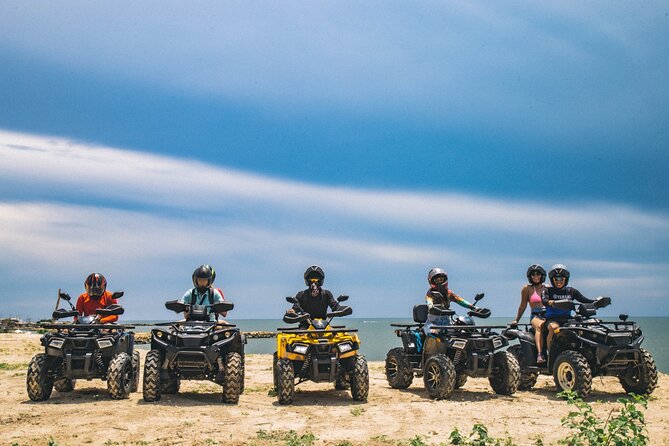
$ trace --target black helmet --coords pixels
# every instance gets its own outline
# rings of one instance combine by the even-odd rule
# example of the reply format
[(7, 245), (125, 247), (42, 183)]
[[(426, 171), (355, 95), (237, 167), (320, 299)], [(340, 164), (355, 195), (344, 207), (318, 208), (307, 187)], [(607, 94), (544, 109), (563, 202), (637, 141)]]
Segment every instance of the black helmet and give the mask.
[(541, 273), (541, 280), (542, 284), (545, 281), (546, 277), (546, 272), (544, 268), (540, 265), (538, 264), (532, 264), (527, 270), (527, 271), (526, 275), (529, 283), (533, 284), (531, 277), (532, 273), (537, 272)]
[(85, 280), (84, 285), (87, 292), (91, 298), (96, 299), (100, 299), (106, 290), (107, 284), (106, 278), (102, 274), (98, 273), (91, 273)]
[(564, 277), (565, 281), (564, 286), (567, 286), (570, 277), (570, 273), (565, 265), (559, 264), (555, 264), (551, 269), (548, 274), (551, 284), (555, 287), (554, 279), (557, 277)]
[(307, 286), (311, 285), (313, 279), (318, 286), (322, 286), (325, 278), (324, 271), (320, 267), (316, 265), (311, 265), (313, 266), (308, 267), (304, 273), (304, 279)]
[[(197, 291), (203, 292), (212, 285), (215, 279), (216, 275), (214, 268), (209, 265), (205, 264), (198, 267), (193, 273), (192, 277), (193, 285), (199, 290)], [(204, 287), (198, 286), (197, 281), (200, 277), (208, 280), (208, 284)]]
[(448, 277), (448, 276), (445, 270), (441, 268), (434, 268), (429, 271), (427, 279), (431, 286), (435, 286), (438, 284), (435, 284), (434, 280), (439, 277), (443, 277), (444, 279), (443, 285), (444, 283), (447, 287)]

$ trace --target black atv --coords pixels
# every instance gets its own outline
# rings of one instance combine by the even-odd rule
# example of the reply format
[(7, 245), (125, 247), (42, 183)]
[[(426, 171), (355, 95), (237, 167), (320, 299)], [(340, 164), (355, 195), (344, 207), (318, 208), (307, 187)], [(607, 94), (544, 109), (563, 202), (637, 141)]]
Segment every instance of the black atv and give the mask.
[[(360, 340), (357, 335), (357, 330), (329, 324), (333, 318), (352, 314), (351, 307), (342, 306), (337, 310), (327, 314), (327, 319), (310, 318), (309, 314), (303, 311), (294, 314), (288, 313), (284, 316), (284, 323), (300, 323), (297, 327), (280, 328), (277, 337), (278, 350), (274, 353), (273, 364), (274, 386), (277, 392), (277, 399), (280, 404), (289, 404), (293, 401), (295, 386), (305, 381), (322, 382), (334, 382), (335, 390), (350, 390), (354, 401), (367, 401), (369, 389), (369, 378), (368, 365), (364, 356), (359, 354)], [(294, 304), (298, 303), (296, 298), (289, 296), (286, 300)], [(341, 302), (348, 300), (348, 296), (339, 296), (336, 301)]]
[(235, 304), (228, 302), (219, 302), (211, 306), (189, 305), (174, 301), (165, 302), (166, 308), (178, 313), (187, 311), (188, 317), (186, 321), (156, 324), (170, 328), (156, 328), (152, 330), (151, 347), (145, 358), (143, 385), (143, 397), (146, 402), (159, 401), (162, 394), (174, 394), (179, 391), (181, 379), (192, 380), (210, 380), (222, 386), (223, 390), (222, 400), (226, 403), (237, 403), (244, 388), (244, 346), (246, 339), (235, 325), (210, 320), (213, 314), (220, 314), (233, 309)]
[[(112, 324), (97, 324), (94, 316), (79, 316), (71, 302), (71, 298), (67, 293), (59, 292), (59, 300), (64, 300), (70, 304), (70, 310), (60, 308), (52, 313), (53, 320), (77, 316), (77, 323), (44, 324), (40, 327), (56, 331), (44, 334), (40, 341), (46, 352), (38, 354), (30, 361), (27, 373), (27, 392), (32, 401), (46, 401), (51, 395), (53, 388), (60, 392), (69, 392), (74, 389), (77, 379), (91, 380), (95, 378), (106, 380), (109, 393), (113, 399), (123, 399), (128, 397), (131, 392), (137, 391), (139, 375), (139, 352), (134, 351), (134, 333), (125, 331), (135, 326)], [(120, 315), (124, 313), (124, 309), (118, 305), (111, 305), (107, 308), (95, 310), (99, 316)], [(123, 291), (113, 293), (113, 299), (121, 298)]]
[[(475, 326), (471, 317), (486, 318), (490, 316), (490, 311), (486, 309), (478, 309), (467, 312), (468, 316), (456, 316), (454, 311), (439, 305), (434, 306), (429, 310), (432, 315), (450, 317), (450, 325), (431, 325), (431, 334), (427, 336), (423, 329), (428, 317), (428, 305), (422, 304), (414, 306), (413, 313), (414, 324), (391, 324), (391, 326), (404, 328), (395, 330), (396, 335), (401, 338), (403, 347), (393, 348), (387, 353), (385, 368), (387, 381), (392, 388), (402, 389), (410, 387), (414, 376), (423, 377), (425, 388), (431, 398), (440, 399), (448, 398), (454, 389), (462, 387), (466, 382), (468, 377), (487, 377), (494, 391), (499, 394), (510, 395), (516, 392), (520, 377), (520, 368), (518, 362), (514, 356), (501, 349), (509, 344), (503, 336), (491, 330), (506, 328), (495, 326)], [(474, 300), (479, 301), (484, 294), (478, 294)]]
[(568, 310), (576, 310), (575, 315), (555, 332), (550, 350), (546, 352), (547, 361), (538, 365), (536, 361), (537, 353), (534, 328), (527, 324), (519, 324), (523, 329), (516, 327), (505, 330), (505, 337), (519, 340), (519, 344), (514, 345), (508, 349), (518, 358), (521, 368), (521, 390), (531, 389), (536, 382), (539, 374), (553, 375), (556, 386), (561, 390), (572, 390), (582, 397), (588, 395), (591, 390), (592, 377), (601, 376), (617, 376), (626, 392), (632, 392), (638, 394), (651, 394), (657, 386), (658, 378), (656, 366), (652, 355), (640, 346), (644, 338), (641, 329), (624, 314), (619, 315), (619, 321), (604, 322), (596, 318), (596, 310), (610, 305), (611, 301), (610, 297), (598, 297), (593, 304), (582, 304), (567, 300), (555, 300), (553, 307)]

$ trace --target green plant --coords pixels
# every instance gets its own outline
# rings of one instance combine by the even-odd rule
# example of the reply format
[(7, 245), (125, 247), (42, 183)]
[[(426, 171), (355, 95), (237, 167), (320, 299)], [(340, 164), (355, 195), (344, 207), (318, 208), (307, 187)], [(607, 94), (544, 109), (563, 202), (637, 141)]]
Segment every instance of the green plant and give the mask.
[(478, 423), (472, 427), (472, 430), (469, 436), (463, 436), (456, 427), (452, 432), (449, 437), (451, 444), (455, 445), (470, 446), (514, 446), (515, 444), (509, 435), (503, 439), (491, 437), (488, 434), (488, 430), (485, 425)]
[(28, 365), (27, 363), (10, 363), (0, 362), (0, 370), (12, 370), (23, 369), (27, 369)]
[(417, 436), (410, 440), (409, 441), (409, 446), (426, 446), (421, 437), (417, 435)]
[(350, 410), (351, 415), (355, 416), (359, 416), (363, 414), (365, 411), (365, 409), (360, 407), (355, 407)]
[(276, 397), (277, 395), (277, 391), (275, 387), (271, 387), (268, 391), (267, 395), (270, 397)]
[(52, 437), (50, 437), (47, 443), (47, 446), (58, 446), (58, 444), (54, 438)]
[(571, 410), (568, 415), (561, 419), (562, 425), (571, 429), (573, 433), (559, 442), (571, 446), (644, 446), (649, 444), (644, 414), (636, 405), (640, 404), (646, 410), (649, 397), (630, 394), (631, 398), (620, 398), (616, 400), (623, 406), (616, 415), (616, 409), (611, 410), (606, 420), (598, 418), (590, 405), (582, 400), (575, 392), (565, 391), (557, 394), (567, 400), (568, 405), (574, 406), (576, 410)]

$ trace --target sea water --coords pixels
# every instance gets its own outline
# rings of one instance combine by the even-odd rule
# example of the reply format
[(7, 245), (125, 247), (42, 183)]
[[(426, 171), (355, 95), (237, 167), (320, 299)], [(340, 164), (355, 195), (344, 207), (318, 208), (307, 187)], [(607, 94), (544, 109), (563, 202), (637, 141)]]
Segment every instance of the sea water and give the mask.
[[(393, 323), (410, 324), (412, 320), (399, 318), (391, 319), (343, 318), (334, 320), (336, 325), (343, 325), (358, 330), (358, 335), (361, 341), (361, 352), (369, 361), (380, 361), (385, 360), (386, 353), (392, 348), (401, 346), (401, 340), (395, 334), (396, 328), (389, 325)], [(665, 327), (669, 325), (669, 317), (643, 317), (629, 320), (634, 320), (642, 330), (645, 337), (642, 347), (651, 352), (656, 362), (658, 370), (665, 373), (669, 373), (669, 345), (666, 341)], [(243, 332), (260, 331), (268, 331), (275, 332), (278, 327), (288, 326), (280, 320), (272, 319), (244, 319), (236, 320), (228, 318), (228, 322), (237, 325)], [(276, 349), (276, 338), (249, 339), (245, 349), (246, 353), (272, 354)], [(496, 325), (505, 326), (511, 318), (491, 317), (477, 325)], [(152, 327), (146, 326), (138, 326), (136, 332), (149, 331)], [(615, 321), (615, 318), (601, 318), (605, 321)]]

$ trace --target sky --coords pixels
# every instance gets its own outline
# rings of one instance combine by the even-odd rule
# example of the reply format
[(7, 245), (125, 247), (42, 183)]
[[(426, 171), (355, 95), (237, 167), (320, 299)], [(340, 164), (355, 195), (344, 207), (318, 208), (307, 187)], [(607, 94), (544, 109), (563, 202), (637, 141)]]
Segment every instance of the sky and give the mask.
[(284, 298), (304, 288), (302, 274), (311, 263), (322, 266), (333, 294), (349, 294), (354, 317), (411, 317), (411, 306), (424, 300), (429, 268), (446, 268), (451, 289), (468, 300), (481, 291), (494, 316), (514, 318), (528, 265), (565, 263), (572, 273), (571, 284), (587, 296), (609, 295), (614, 300), (604, 315), (669, 316), (667, 284), (669, 261), (669, 7), (666, 2), (525, 2), (386, 1), (258, 2), (233, 1), (47, 2), (0, 1), (0, 258), (0, 315), (37, 319), (51, 315), (59, 288), (78, 296), (89, 272), (103, 272), (112, 290), (124, 289), (125, 319), (172, 319), (163, 302), (180, 297), (191, 285), (192, 270), (206, 262), (217, 268), (216, 283), (236, 305), (229, 318), (280, 319), (287, 305)]

